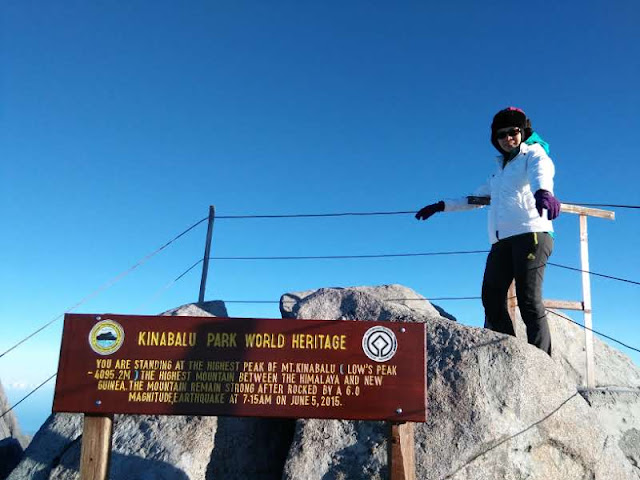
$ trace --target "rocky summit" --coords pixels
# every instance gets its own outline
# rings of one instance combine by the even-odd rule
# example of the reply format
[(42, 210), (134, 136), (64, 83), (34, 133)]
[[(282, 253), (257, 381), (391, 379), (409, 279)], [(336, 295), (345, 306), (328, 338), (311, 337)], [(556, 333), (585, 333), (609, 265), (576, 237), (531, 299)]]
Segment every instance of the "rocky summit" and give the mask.
[[(391, 285), (376, 287), (328, 288), (283, 294), (280, 305), (283, 318), (404, 322), (427, 323), (427, 344), (428, 422), (414, 425), (416, 478), (428, 480), (640, 480), (640, 371), (624, 354), (595, 339), (597, 389), (583, 390), (584, 331), (557, 314), (550, 315), (554, 352), (552, 358), (518, 338), (506, 336), (484, 329), (464, 326), (441, 308), (432, 304), (409, 288)], [(174, 479), (210, 480), (219, 479), (295, 479), (314, 480), (385, 479), (389, 476), (387, 457), (387, 425), (383, 422), (305, 419), (294, 420), (179, 416), (115, 416), (110, 478), (131, 480)], [(52, 415), (32, 440), (21, 462), (8, 477), (12, 480), (78, 478), (82, 422), (82, 415), (60, 414)], [(167, 313), (173, 315), (224, 315), (226, 311), (218, 301), (197, 305), (186, 305)]]

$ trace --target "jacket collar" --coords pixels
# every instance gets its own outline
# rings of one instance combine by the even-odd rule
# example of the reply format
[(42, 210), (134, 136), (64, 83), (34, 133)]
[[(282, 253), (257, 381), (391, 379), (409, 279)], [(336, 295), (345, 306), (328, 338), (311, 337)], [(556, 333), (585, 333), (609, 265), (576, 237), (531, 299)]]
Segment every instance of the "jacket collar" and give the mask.
[[(520, 145), (520, 150), (518, 154), (515, 158), (519, 155), (528, 153), (531, 148), (531, 146), (523, 142)], [(504, 159), (504, 155), (499, 155), (495, 157), (496, 162), (501, 168), (503, 165)], [(509, 160), (512, 161), (513, 159)]]

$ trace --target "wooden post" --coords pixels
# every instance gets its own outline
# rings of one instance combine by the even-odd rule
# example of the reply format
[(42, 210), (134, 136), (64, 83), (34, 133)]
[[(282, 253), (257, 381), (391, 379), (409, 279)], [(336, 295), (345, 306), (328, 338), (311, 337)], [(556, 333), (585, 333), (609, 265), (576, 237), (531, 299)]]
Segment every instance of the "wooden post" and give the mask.
[(95, 415), (85, 414), (82, 441), (80, 465), (80, 480), (107, 480), (109, 475), (109, 464), (111, 452), (111, 444), (113, 424), (113, 415)]
[(588, 272), (589, 268), (588, 249), (587, 216), (584, 214), (580, 214), (580, 244), (582, 279), (585, 331), (586, 376), (586, 388), (595, 388), (595, 369), (593, 339), (592, 324), (592, 311), (591, 302), (590, 279)]
[(612, 220), (615, 220), (615, 212), (611, 211), (593, 208), (584, 207), (576, 205), (561, 203), (561, 211), (564, 212), (601, 218)]
[(388, 460), (389, 464), (390, 480), (416, 480), (415, 467), (414, 428), (413, 422), (405, 423), (390, 423), (390, 428), (388, 450)]
[(514, 326), (514, 332), (515, 330), (515, 325), (517, 320), (516, 313), (517, 300), (516, 295), (515, 281), (512, 282), (508, 290), (507, 297), (507, 305), (509, 314), (511, 318), (512, 323)]
[(206, 239), (202, 273), (200, 289), (199, 294), (199, 298), (198, 302), (200, 303), (204, 302), (205, 293), (209, 262), (210, 251), (213, 228), (214, 221), (215, 217), (215, 206), (209, 206), (209, 214), (207, 235)]

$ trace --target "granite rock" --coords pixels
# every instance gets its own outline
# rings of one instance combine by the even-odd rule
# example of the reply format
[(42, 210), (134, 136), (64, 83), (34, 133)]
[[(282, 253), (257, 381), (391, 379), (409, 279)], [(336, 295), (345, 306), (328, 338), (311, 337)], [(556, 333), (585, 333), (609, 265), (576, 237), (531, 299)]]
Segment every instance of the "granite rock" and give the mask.
[[(560, 363), (576, 385), (586, 385), (585, 329), (575, 323), (582, 322), (582, 318), (571, 318), (576, 315), (550, 309), (547, 314), (552, 340), (552, 355), (555, 360)], [(640, 368), (633, 364), (632, 360), (621, 351), (600, 340), (597, 335), (593, 335), (593, 339), (596, 387), (622, 387), (640, 390)], [(517, 337), (526, 342), (526, 328), (517, 308), (514, 326)], [(594, 330), (603, 330), (595, 324)], [(597, 316), (594, 321), (598, 320)]]
[(5, 479), (13, 469), (21, 460), (23, 453), (29, 442), (29, 438), (21, 433), (17, 417), (10, 408), (11, 407), (5, 393), (2, 383), (0, 381), (0, 413), (8, 412), (0, 418), (0, 480)]
[[(286, 298), (301, 298), (290, 310), (296, 318), (352, 319), (427, 323), (429, 349), (427, 362), (428, 392), (428, 422), (416, 425), (415, 432), (417, 474), (420, 479), (484, 480), (557, 479), (609, 479), (632, 480), (640, 478), (637, 471), (621, 447), (605, 430), (598, 415), (577, 391), (574, 379), (568, 375), (561, 363), (519, 339), (482, 329), (463, 326), (439, 316), (421, 315), (404, 305), (391, 304), (376, 295), (375, 290), (323, 289), (303, 295), (287, 293)], [(287, 479), (332, 479), (387, 478), (385, 427), (379, 422), (368, 423), (333, 420), (299, 420), (283, 477)], [(632, 432), (621, 441), (633, 447), (635, 439)]]
[[(427, 323), (428, 421), (414, 426), (417, 478), (423, 480), (583, 480), (640, 480), (640, 416), (637, 387), (638, 369), (618, 351), (605, 345), (596, 347), (596, 362), (605, 361), (600, 383), (625, 387), (580, 391), (581, 331), (567, 325), (568, 321), (550, 318), (555, 351), (552, 358), (520, 339), (479, 328), (467, 327), (449, 319), (450, 315), (405, 286), (394, 285), (377, 287), (331, 288), (283, 294), (280, 307), (284, 318), (358, 320)], [(306, 419), (295, 420), (199, 417), (115, 416), (110, 479), (198, 479), (317, 480), (388, 479), (387, 448), (388, 425), (384, 422)], [(83, 419), (80, 415), (59, 414), (51, 416), (33, 439), (21, 464), (11, 473), (10, 480), (77, 479)], [(223, 305), (213, 302), (180, 306), (166, 315), (227, 315)]]
[(580, 391), (582, 395), (599, 418), (600, 423), (613, 442), (617, 443), (631, 465), (636, 469), (636, 473), (640, 476), (640, 391), (635, 389), (606, 387)]

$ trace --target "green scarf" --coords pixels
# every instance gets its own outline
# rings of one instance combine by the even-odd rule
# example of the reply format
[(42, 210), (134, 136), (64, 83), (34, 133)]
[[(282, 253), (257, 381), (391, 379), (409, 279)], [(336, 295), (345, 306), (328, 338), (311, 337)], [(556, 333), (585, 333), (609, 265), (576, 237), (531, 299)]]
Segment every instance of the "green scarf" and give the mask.
[(531, 135), (524, 143), (528, 145), (538, 144), (542, 146), (548, 156), (549, 152), (549, 144), (545, 141), (535, 132), (534, 131)]

